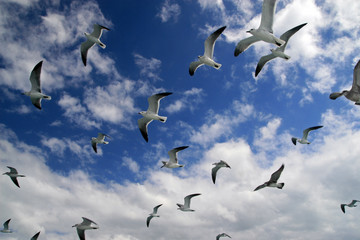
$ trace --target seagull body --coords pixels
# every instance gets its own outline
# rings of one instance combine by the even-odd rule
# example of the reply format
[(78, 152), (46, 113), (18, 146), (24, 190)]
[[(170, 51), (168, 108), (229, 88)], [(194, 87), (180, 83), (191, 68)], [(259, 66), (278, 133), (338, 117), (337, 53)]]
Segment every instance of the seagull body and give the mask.
[(213, 182), (215, 185), (217, 171), (222, 167), (230, 168), (231, 170), (231, 168), (225, 161), (221, 160), (219, 161), (221, 162), (215, 163), (212, 164), (216, 166), (212, 168), (212, 174), (211, 172)]
[(168, 162), (162, 160), (163, 166), (160, 167), (162, 168), (164, 167), (169, 168), (173, 168), (184, 167), (184, 165), (178, 164), (178, 160), (177, 155), (178, 152), (187, 148), (189, 147), (187, 146), (180, 146), (182, 147), (173, 148), (172, 150), (168, 151), (169, 158), (170, 158)]
[(353, 76), (353, 81), (352, 88), (349, 90), (344, 90), (341, 92), (335, 92), (330, 94), (329, 98), (333, 100), (334, 100), (343, 95), (348, 99), (351, 101), (355, 102), (356, 105), (360, 105), (360, 60), (359, 60), (356, 65), (354, 69)]
[(224, 233), (222, 233), (216, 236), (216, 240), (219, 240), (221, 236), (222, 237), (227, 237), (231, 238), (228, 234)]
[(257, 76), (263, 67), (266, 63), (267, 62), (277, 57), (278, 57), (282, 58), (286, 60), (291, 59), (289, 58), (291, 57), (284, 53), (284, 51), (288, 42), (288, 41), (292, 35), (293, 35), (298, 31), (304, 26), (308, 23), (304, 23), (304, 24), (299, 25), (289, 30), (280, 36), (280, 39), (284, 40), (285, 42), (282, 46), (275, 48), (277, 49), (272, 49), (270, 50), (272, 53), (268, 55), (261, 57), (257, 65), (255, 73), (255, 77)]
[(158, 208), (163, 205), (161, 204), (153, 208), (153, 212), (149, 214), (148, 218), (147, 216), (147, 222), (146, 220), (147, 227), (149, 227), (150, 221), (153, 217), (159, 217), (161, 216), (157, 214)]
[(343, 212), (344, 214), (345, 212), (345, 206), (350, 207), (357, 207), (357, 205), (354, 205), (358, 202), (360, 202), (359, 200), (352, 200), (352, 202), (348, 204), (342, 204), (340, 205), (341, 209)]
[(9, 223), (11, 220), (12, 219), (8, 219), (8, 220), (4, 222), (3, 227), (2, 231), (1, 229), (0, 232), (7, 233), (11, 233), (12, 232), (9, 228)]
[(248, 48), (249, 46), (258, 41), (263, 41), (274, 44), (278, 46), (285, 44), (285, 41), (273, 35), (273, 28), (272, 30), (274, 16), (276, 7), (276, 0), (263, 0), (261, 20), (260, 25), (258, 29), (251, 29), (247, 32), (253, 35), (253, 36), (247, 38), (240, 41), (235, 48), (234, 55), (237, 56)]
[(165, 92), (161, 93), (155, 94), (148, 98), (149, 107), (148, 107), (147, 111), (142, 111), (138, 113), (144, 117), (138, 120), (138, 124), (140, 131), (146, 142), (148, 142), (148, 134), (147, 132), (148, 124), (154, 120), (157, 120), (161, 122), (165, 123), (167, 119), (167, 117), (161, 116), (158, 115), (160, 103), (160, 100), (165, 97), (173, 93), (170, 92)]
[(40, 61), (33, 69), (30, 75), (31, 90), (28, 92), (21, 93), (24, 95), (29, 96), (34, 106), (41, 110), (41, 100), (44, 99), (51, 100), (51, 97), (42, 93), (41, 88), (41, 83), (40, 79), (42, 64), (43, 61)]
[(285, 184), (283, 183), (277, 183), (278, 180), (284, 168), (284, 164), (282, 164), (280, 168), (275, 172), (271, 175), (270, 180), (261, 185), (260, 185), (253, 191), (256, 191), (265, 187), (275, 187), (281, 189), (282, 189)]
[(25, 177), (25, 175), (22, 175), (18, 174), (17, 170), (15, 168), (7, 166), (10, 170), (10, 172), (6, 172), (2, 174), (4, 175), (8, 175), (14, 183), (16, 186), (20, 188), (19, 184), (17, 180), (17, 177)]
[(86, 32), (84, 33), (87, 39), (86, 41), (81, 44), (81, 55), (83, 63), (86, 66), (88, 50), (96, 44), (97, 44), (104, 49), (107, 46), (101, 42), (100, 39), (102, 32), (103, 29), (109, 30), (111, 30), (103, 26), (96, 24), (94, 24), (93, 27), (93, 32), (90, 34)]
[(92, 223), (96, 225), (97, 225), (96, 223), (91, 220), (84, 217), (81, 218), (83, 218), (83, 222), (82, 223), (73, 225), (72, 227), (76, 227), (77, 228), (77, 232), (80, 240), (85, 240), (85, 230), (92, 229), (96, 229), (100, 228), (97, 226), (93, 226), (91, 225)]
[(40, 231), (34, 235), (30, 240), (37, 240), (39, 235), (40, 235)]
[(195, 61), (190, 64), (189, 71), (189, 75), (193, 76), (197, 68), (205, 64), (206, 65), (219, 69), (222, 65), (218, 63), (217, 63), (213, 60), (214, 46), (217, 39), (225, 29), (226, 27), (227, 26), (223, 26), (211, 34), (206, 40), (204, 46), (205, 50), (204, 51), (204, 55), (202, 56), (198, 56), (198, 61)]
[(95, 139), (95, 137), (92, 137), (91, 142), (93, 148), (96, 154), (97, 152), (97, 144), (107, 144), (110, 142), (106, 141), (105, 142), (105, 137), (106, 137), (110, 138), (111, 137), (103, 133), (98, 133), (98, 135)]
[(303, 131), (303, 135), (301, 139), (293, 137), (292, 136), (292, 141), (295, 146), (297, 142), (298, 142), (302, 144), (310, 144), (310, 143), (307, 139), (308, 135), (310, 131), (318, 129), (324, 127), (322, 126), (314, 126), (316, 127), (312, 127), (308, 128)]
[(192, 211), (192, 212), (196, 210), (190, 209), (190, 206), (191, 198), (202, 194), (198, 193), (195, 193), (197, 194), (192, 194), (185, 197), (184, 200), (184, 205), (182, 204), (177, 203), (178, 209), (179, 210), (187, 212)]

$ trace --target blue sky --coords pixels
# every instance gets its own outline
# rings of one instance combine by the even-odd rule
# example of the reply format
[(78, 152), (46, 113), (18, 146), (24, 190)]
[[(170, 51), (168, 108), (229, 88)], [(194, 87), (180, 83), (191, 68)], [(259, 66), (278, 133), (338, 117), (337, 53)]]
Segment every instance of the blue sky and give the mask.
[[(360, 236), (357, 220), (360, 215), (359, 208), (348, 209), (344, 216), (339, 205), (359, 198), (360, 140), (360, 108), (343, 97), (333, 101), (329, 99), (329, 93), (351, 88), (354, 67), (360, 56), (359, 15), (360, 2), (347, 0), (278, 0), (273, 29), (276, 36), (302, 23), (308, 23), (289, 40), (285, 53), (291, 56), (290, 60), (275, 59), (265, 65), (258, 77), (254, 76), (257, 61), (276, 47), (267, 43), (258, 42), (237, 57), (233, 54), (237, 42), (250, 35), (245, 31), (259, 26), (262, 1), (241, 0), (155, 1), (113, 1), (3, 0), (0, 4), (0, 38), (2, 45), (0, 56), (1, 111), (0, 116), (0, 167), (3, 173), (9, 170), (5, 166), (15, 167), (25, 178), (19, 179), (20, 190), (5, 175), (0, 178), (1, 222), (11, 218), (12, 234), (1, 234), (2, 239), (30, 239), (36, 232), (41, 231), (40, 239), (78, 239), (76, 231), (71, 226), (82, 221), (81, 217), (87, 217), (98, 223), (101, 228), (85, 232), (88, 239), (215, 239), (217, 234), (224, 232), (236, 239), (354, 239)], [(149, 95), (169, 90), (173, 94), (161, 100), (160, 115), (169, 117), (166, 123), (152, 122), (148, 127), (149, 143), (144, 141), (137, 126), (138, 112), (147, 109)], [(206, 37), (221, 26), (228, 26), (215, 44), (214, 59), (223, 66), (218, 70), (205, 66), (200, 67), (191, 78), (188, 72), (189, 64), (202, 54)], [(35, 108), (28, 97), (20, 94), (30, 89), (29, 75), (32, 69), (42, 59), (43, 63), (41, 76), (43, 92), (53, 97), (50, 101), (42, 100), (42, 111)], [(88, 65), (84, 68), (80, 55), (80, 44), (86, 39), (83, 32), (91, 32), (94, 22), (108, 27), (111, 31), (104, 31), (101, 39), (106, 49), (95, 46), (88, 52)], [(283, 162), (286, 166), (279, 181), (286, 183), (282, 190), (266, 188), (253, 193), (254, 188), (266, 181)], [(190, 147), (179, 153), (179, 162), (186, 165), (180, 169), (160, 169), (161, 161), (167, 161), (169, 149), (185, 145)], [(293, 145), (290, 137), (301, 137), (303, 129), (317, 125), (325, 126), (309, 135), (310, 145)], [(195, 212), (187, 213), (176, 210), (176, 203), (182, 203), (184, 196), (194, 193), (203, 193), (191, 201)], [(89, 141), (100, 132), (110, 135), (109, 144), (98, 147), (98, 155), (93, 152)], [(220, 169), (215, 186), (210, 179), (211, 164), (223, 159), (232, 169)], [(150, 228), (146, 228), (146, 217), (158, 203), (163, 205), (158, 212), (162, 216), (151, 221)]]

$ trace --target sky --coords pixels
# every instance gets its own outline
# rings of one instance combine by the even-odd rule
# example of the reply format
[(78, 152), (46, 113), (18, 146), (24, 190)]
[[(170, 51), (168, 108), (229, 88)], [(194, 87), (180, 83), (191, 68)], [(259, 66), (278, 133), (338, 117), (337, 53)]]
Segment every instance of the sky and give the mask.
[[(19, 179), (20, 189), (5, 175), (0, 176), (0, 224), (10, 218), (11, 234), (0, 233), (1, 240), (28, 239), (40, 230), (39, 239), (78, 240), (74, 225), (86, 217), (97, 223), (100, 229), (86, 231), (86, 238), (95, 240), (190, 239), (213, 239), (224, 231), (234, 239), (278, 240), (283, 239), (357, 239), (360, 235), (358, 224), (360, 208), (346, 208), (346, 215), (340, 209), (340, 204), (360, 198), (360, 147), (360, 108), (344, 97), (333, 100), (329, 99), (329, 93), (351, 88), (354, 67), (360, 57), (360, 2), (349, 0), (278, 0), (273, 25), (274, 34), (278, 36), (295, 26), (308, 23), (288, 41), (285, 53), (291, 56), (290, 60), (275, 59), (267, 63), (258, 76), (254, 76), (257, 61), (277, 46), (259, 41), (235, 58), (233, 49), (240, 40), (250, 36), (246, 31), (260, 25), (262, 0), (165, 0), (151, 1), (129, 0), (116, 1), (74, 0), (1, 0), (0, 5), (0, 104), (0, 171), (8, 172), (7, 165), (27, 176)], [(159, 115), (168, 117), (166, 122), (153, 121), (148, 127), (149, 143), (145, 142), (137, 126), (138, 112), (148, 109), (148, 96), (161, 92), (174, 93), (161, 100)], [(188, 69), (191, 62), (204, 53), (204, 40), (222, 25), (227, 27), (215, 43), (214, 59), (222, 65), (219, 70), (203, 65), (190, 77)], [(42, 110), (35, 109), (28, 96), (20, 94), (30, 89), (29, 75), (35, 65), (43, 60), (41, 76), (42, 92), (52, 97), (51, 101), (42, 100)], [(100, 40), (107, 45), (105, 49), (95, 46), (89, 50), (87, 66), (82, 65), (80, 46), (86, 39), (84, 32), (92, 32), (94, 23), (108, 27), (111, 31), (104, 31)], [(279, 181), (285, 183), (284, 189), (266, 188), (253, 192), (255, 188), (266, 181), (282, 164), (286, 165)], [(169, 159), (167, 151), (180, 146), (190, 146), (178, 154), (179, 162), (185, 167), (175, 169), (159, 168)], [(318, 125), (325, 126), (309, 134), (310, 145), (292, 144), (291, 137), (301, 137), (304, 129)], [(109, 144), (99, 146), (97, 155), (92, 149), (90, 139), (101, 132), (110, 136)], [(195, 212), (180, 212), (175, 203), (182, 203), (185, 195), (201, 193), (190, 202)], [(232, 167), (219, 169), (215, 185), (210, 178), (212, 163), (225, 161)], [(158, 211), (160, 217), (151, 219), (150, 228), (146, 227), (146, 217), (158, 204), (163, 204)]]

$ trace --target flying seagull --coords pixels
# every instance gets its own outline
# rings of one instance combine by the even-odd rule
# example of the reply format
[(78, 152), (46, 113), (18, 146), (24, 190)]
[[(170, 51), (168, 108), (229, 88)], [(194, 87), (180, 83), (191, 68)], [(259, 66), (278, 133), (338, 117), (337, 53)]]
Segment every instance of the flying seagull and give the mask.
[(284, 52), (285, 49), (289, 39), (298, 31), (304, 26), (308, 23), (304, 23), (293, 28), (284, 33), (280, 36), (280, 39), (284, 40), (285, 42), (282, 46), (278, 47), (275, 49), (271, 49), (271, 54), (261, 57), (257, 65), (255, 73), (255, 77), (257, 76), (265, 64), (269, 61), (277, 57), (278, 57), (282, 58), (286, 60), (290, 59), (290, 56), (286, 55)]
[(4, 175), (8, 175), (14, 183), (16, 186), (20, 188), (19, 184), (17, 180), (17, 177), (25, 177), (25, 175), (19, 175), (16, 169), (12, 167), (7, 166), (10, 170), (10, 172), (6, 172), (2, 174)]
[(340, 205), (341, 209), (343, 212), (344, 214), (345, 212), (345, 206), (351, 207), (355, 207), (358, 205), (354, 205), (358, 202), (360, 202), (359, 200), (352, 200), (352, 202), (348, 204), (342, 204)]
[(180, 147), (174, 148), (169, 151), (168, 152), (169, 158), (170, 158), (168, 162), (164, 161), (162, 161), (163, 165), (161, 168), (165, 167), (169, 168), (173, 168), (184, 167), (184, 165), (178, 164), (177, 154), (178, 152), (187, 148), (189, 147), (187, 146), (182, 146)]
[(93, 27), (93, 32), (90, 34), (86, 32), (84, 33), (87, 39), (86, 41), (81, 44), (81, 55), (84, 66), (86, 66), (87, 60), (87, 54), (89, 49), (96, 44), (97, 44), (104, 49), (105, 49), (106, 45), (101, 42), (100, 39), (102, 32), (103, 29), (110, 30), (109, 28), (96, 24), (94, 24)]
[(73, 225), (72, 227), (76, 227), (77, 228), (77, 232), (80, 240), (85, 240), (85, 230), (92, 229), (96, 229), (100, 228), (97, 226), (93, 226), (91, 225), (92, 223), (96, 225), (97, 225), (96, 223), (89, 219), (84, 217), (81, 218), (83, 218), (83, 222), (82, 223)]
[(278, 180), (284, 168), (284, 164), (282, 164), (280, 168), (275, 172), (271, 175), (270, 180), (261, 185), (260, 185), (253, 191), (256, 191), (265, 187), (276, 187), (280, 189), (282, 189), (285, 184), (283, 183), (277, 183)]
[(225, 29), (226, 27), (227, 26), (223, 26), (211, 34), (206, 40), (204, 44), (204, 48), (205, 48), (203, 56), (198, 56), (198, 61), (195, 61), (190, 64), (189, 71), (189, 75), (193, 76), (197, 68), (205, 64), (206, 65), (219, 69), (222, 65), (218, 63), (217, 63), (213, 60), (214, 46), (217, 39)]
[(359, 60), (356, 65), (354, 69), (353, 76), (353, 81), (352, 86), (350, 90), (344, 90), (341, 92), (335, 92), (330, 94), (329, 98), (333, 100), (334, 100), (343, 95), (348, 99), (351, 101), (355, 102), (356, 105), (360, 105), (360, 60)]
[(225, 162), (226, 161), (220, 160), (220, 162), (216, 163), (214, 163), (212, 164), (216, 166), (212, 168), (212, 172), (211, 173), (213, 182), (215, 185), (217, 171), (222, 167), (232, 168)]
[(197, 196), (202, 195), (199, 193), (194, 193), (196, 194), (191, 194), (185, 197), (184, 200), (184, 205), (182, 204), (177, 203), (178, 208), (179, 206), (178, 210), (184, 211), (186, 212), (190, 211), (194, 211), (196, 210), (190, 209), (190, 206), (191, 198)]
[(3, 227), (2, 231), (1, 229), (0, 232), (7, 233), (11, 233), (12, 232), (9, 228), (9, 223), (11, 220), (12, 219), (8, 219), (8, 220), (4, 222)]
[(34, 235), (30, 240), (37, 240), (39, 235), (40, 235), (40, 231)]
[(91, 142), (91, 144), (96, 154), (97, 152), (97, 144), (106, 144), (110, 143), (108, 141), (104, 141), (105, 137), (106, 137), (110, 138), (111, 137), (103, 133), (98, 133), (98, 135), (95, 139), (95, 137), (92, 137)]
[(153, 212), (149, 214), (148, 218), (147, 216), (147, 222), (146, 220), (147, 227), (149, 227), (150, 221), (153, 217), (159, 217), (161, 216), (157, 214), (158, 208), (163, 205), (161, 204), (153, 208)]
[(220, 233), (222, 234), (218, 234), (216, 237), (216, 240), (219, 240), (221, 236), (222, 237), (227, 237), (231, 238), (228, 234), (224, 233)]
[(22, 94), (30, 97), (31, 101), (35, 107), (36, 107), (41, 110), (41, 100), (44, 99), (51, 100), (51, 96), (46, 95), (42, 93), (41, 88), (41, 84), (40, 77), (42, 65), (43, 61), (40, 61), (33, 69), (30, 75), (31, 90), (28, 92), (23, 92)]
[(234, 56), (237, 56), (248, 48), (252, 44), (256, 42), (261, 40), (266, 42), (275, 44), (278, 46), (285, 44), (285, 41), (274, 36), (272, 26), (273, 26), (273, 22), (276, 6), (276, 0), (263, 0), (261, 20), (260, 25), (258, 29), (251, 29), (247, 32), (253, 35), (253, 36), (244, 39), (239, 42), (236, 47), (234, 52)]
[(155, 94), (149, 97), (148, 100), (149, 105), (147, 111), (142, 111), (138, 113), (144, 117), (138, 120), (138, 124), (140, 131), (146, 142), (148, 142), (148, 137), (147, 128), (149, 123), (154, 120), (158, 120), (164, 123), (166, 122), (167, 118), (168, 117), (159, 116), (158, 113), (160, 104), (160, 100), (165, 97), (172, 94), (171, 92), (165, 92), (161, 93)]
[(316, 126), (308, 128), (303, 131), (303, 135), (301, 139), (293, 137), (291, 139), (294, 145), (298, 142), (302, 144), (310, 144), (310, 143), (307, 139), (308, 135), (310, 131), (318, 129), (324, 127), (322, 126)]

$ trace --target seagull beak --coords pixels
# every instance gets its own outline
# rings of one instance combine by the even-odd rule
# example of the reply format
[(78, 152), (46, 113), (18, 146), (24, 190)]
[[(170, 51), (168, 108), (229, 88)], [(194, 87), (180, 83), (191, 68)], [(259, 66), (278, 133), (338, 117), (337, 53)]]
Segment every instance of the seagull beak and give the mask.
[(250, 33), (250, 30), (247, 30), (249, 31), (245, 31), (248, 33)]

